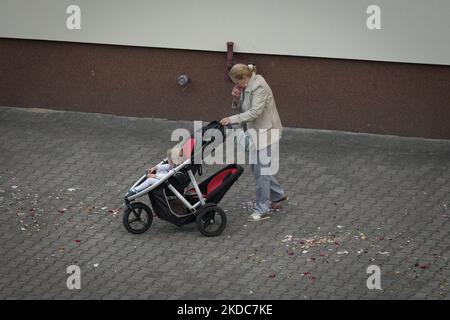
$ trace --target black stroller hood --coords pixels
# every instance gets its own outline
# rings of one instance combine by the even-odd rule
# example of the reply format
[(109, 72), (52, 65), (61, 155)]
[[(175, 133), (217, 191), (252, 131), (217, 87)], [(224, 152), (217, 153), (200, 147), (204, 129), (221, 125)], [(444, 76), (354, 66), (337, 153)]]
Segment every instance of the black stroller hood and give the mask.
[[(225, 129), (218, 121), (214, 121), (201, 128), (201, 134), (202, 138), (201, 145), (195, 138), (195, 133), (191, 134), (191, 137), (183, 143), (183, 153), (186, 160), (189, 156), (194, 164), (194, 159), (199, 156), (203, 159), (203, 154), (205, 147), (213, 143), (219, 144), (224, 142), (225, 138), (226, 138)], [(203, 137), (208, 130), (219, 130), (223, 138), (223, 141), (216, 141), (214, 136), (211, 137), (211, 140), (204, 140)]]
[(225, 135), (224, 126), (222, 126), (218, 121), (214, 121), (212, 122), (211, 122), (207, 125), (203, 127), (202, 128), (202, 134), (205, 134), (205, 132), (211, 129), (215, 129), (220, 130), (224, 137)]

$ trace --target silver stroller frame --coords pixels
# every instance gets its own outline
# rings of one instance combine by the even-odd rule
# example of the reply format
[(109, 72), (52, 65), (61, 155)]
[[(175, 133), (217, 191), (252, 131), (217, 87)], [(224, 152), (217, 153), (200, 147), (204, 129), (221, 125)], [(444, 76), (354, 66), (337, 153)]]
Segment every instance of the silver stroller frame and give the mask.
[[(175, 187), (169, 183), (167, 185), (168, 189), (193, 213), (200, 206), (205, 205), (205, 201), (203, 196), (200, 190), (197, 182), (190, 168), (187, 172), (189, 176), (191, 182), (196, 192), (199, 201), (193, 205), (186, 200), (183, 195), (181, 195)], [(137, 193), (129, 197), (125, 197), (125, 201), (130, 202), (139, 198), (151, 191), (157, 188), (162, 184), (166, 183), (167, 180), (176, 174), (181, 170), (191, 163), (191, 159), (188, 159), (176, 167), (167, 174), (156, 183)], [(145, 174), (131, 187), (133, 188), (140, 184), (147, 178)], [(169, 158), (166, 158), (157, 165), (160, 165), (166, 162)]]

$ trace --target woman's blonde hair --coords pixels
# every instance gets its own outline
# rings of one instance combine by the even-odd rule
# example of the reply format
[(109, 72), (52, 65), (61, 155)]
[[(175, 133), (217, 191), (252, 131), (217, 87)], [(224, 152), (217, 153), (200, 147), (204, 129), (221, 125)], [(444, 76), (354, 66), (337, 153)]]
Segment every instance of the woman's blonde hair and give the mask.
[(229, 74), (230, 79), (234, 82), (236, 82), (246, 77), (250, 78), (254, 72), (255, 74), (256, 72), (256, 66), (253, 64), (247, 64), (249, 65), (241, 64), (236, 64), (230, 69)]

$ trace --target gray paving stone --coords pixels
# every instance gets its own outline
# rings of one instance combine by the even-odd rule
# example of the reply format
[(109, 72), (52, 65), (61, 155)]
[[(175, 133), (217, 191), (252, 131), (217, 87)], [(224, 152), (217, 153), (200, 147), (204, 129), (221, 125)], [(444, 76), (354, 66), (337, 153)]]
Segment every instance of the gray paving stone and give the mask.
[[(159, 162), (170, 145), (170, 133), (177, 128), (192, 128), (191, 122), (143, 119), (70, 112), (34, 112), (0, 106), (0, 299), (351, 299), (449, 299), (450, 195), (450, 141), (406, 138), (287, 128), (283, 135), (279, 179), (291, 198), (283, 209), (273, 214), (272, 219), (258, 223), (247, 223), (248, 202), (254, 199), (254, 181), (248, 165), (244, 165), (245, 172), (220, 203), (228, 215), (228, 226), (219, 238), (202, 237), (194, 225), (179, 228), (157, 219), (150, 230), (140, 236), (127, 233), (122, 224), (123, 195), (146, 166)], [(66, 268), (73, 264), (81, 267), (82, 290), (68, 290)], [(381, 269), (382, 290), (368, 290), (366, 268), (377, 264)], [(204, 177), (221, 167), (204, 165)], [(317, 240), (305, 249), (307, 239)], [(109, 211), (119, 209), (117, 215)], [(325, 242), (331, 237), (337, 241)]]

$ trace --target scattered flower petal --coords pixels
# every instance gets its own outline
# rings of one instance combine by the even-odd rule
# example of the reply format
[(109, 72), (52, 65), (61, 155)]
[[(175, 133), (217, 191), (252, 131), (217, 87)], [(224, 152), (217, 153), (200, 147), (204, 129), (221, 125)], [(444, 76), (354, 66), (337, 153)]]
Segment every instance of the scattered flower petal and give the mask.
[(115, 209), (110, 209), (109, 208), (108, 213), (112, 213), (114, 215), (118, 214), (120, 210), (120, 208), (113, 208)]

